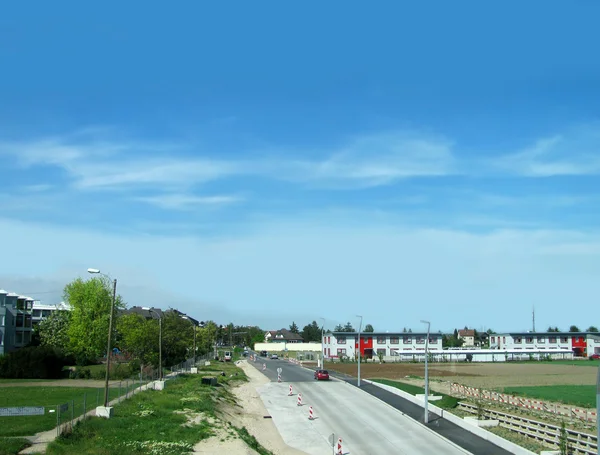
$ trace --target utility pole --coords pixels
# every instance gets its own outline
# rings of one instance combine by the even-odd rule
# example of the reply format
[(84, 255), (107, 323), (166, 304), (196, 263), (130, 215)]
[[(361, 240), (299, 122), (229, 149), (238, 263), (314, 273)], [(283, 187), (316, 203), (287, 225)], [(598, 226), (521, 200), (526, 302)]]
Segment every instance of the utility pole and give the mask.
[(532, 331), (535, 332), (535, 308), (533, 305), (532, 310)]

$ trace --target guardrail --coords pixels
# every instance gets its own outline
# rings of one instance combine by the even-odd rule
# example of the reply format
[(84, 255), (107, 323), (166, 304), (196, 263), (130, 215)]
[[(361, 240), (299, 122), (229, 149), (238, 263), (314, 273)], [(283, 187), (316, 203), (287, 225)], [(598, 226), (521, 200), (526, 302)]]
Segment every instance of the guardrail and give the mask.
[[(560, 427), (542, 422), (489, 409), (483, 409), (483, 416), (499, 421), (499, 425), (510, 430), (553, 446), (558, 448), (560, 440)], [(596, 436), (566, 428), (567, 437), (574, 455), (597, 455), (598, 451), (597, 440)], [(469, 403), (459, 402), (459, 408), (473, 414), (477, 414), (478, 410), (477, 406)]]

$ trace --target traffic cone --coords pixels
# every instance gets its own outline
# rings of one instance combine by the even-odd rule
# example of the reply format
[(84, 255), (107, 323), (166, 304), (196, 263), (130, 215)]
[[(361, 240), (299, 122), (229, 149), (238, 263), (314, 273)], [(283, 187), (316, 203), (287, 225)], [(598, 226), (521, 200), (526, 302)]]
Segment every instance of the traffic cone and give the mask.
[(288, 396), (292, 396), (293, 394), (292, 390), (293, 390), (291, 383), (289, 386), (289, 392)]
[(267, 364), (263, 363), (263, 368), (262, 369), (263, 371), (266, 370), (266, 365)]
[(311, 405), (309, 408), (309, 420), (314, 420), (313, 409), (313, 408)]
[(342, 448), (342, 437), (338, 438), (337, 444), (336, 455), (343, 455)]
[(278, 374), (278, 383), (281, 383), (281, 376), (282, 375)]
[(302, 394), (300, 393), (299, 392), (297, 402), (297, 406), (302, 406)]

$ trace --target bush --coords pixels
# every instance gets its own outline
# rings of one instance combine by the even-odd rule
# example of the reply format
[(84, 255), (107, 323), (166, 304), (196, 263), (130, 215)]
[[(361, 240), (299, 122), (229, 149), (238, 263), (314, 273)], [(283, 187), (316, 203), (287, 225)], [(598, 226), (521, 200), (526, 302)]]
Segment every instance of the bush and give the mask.
[(37, 346), (33, 347), (25, 347), (9, 353), (0, 357), (0, 377), (14, 379), (59, 379), (62, 375), (62, 370), (66, 363), (66, 359), (62, 351), (52, 347), (46, 346)]
[[(139, 363), (138, 366), (138, 370), (132, 373), (131, 369), (130, 364), (112, 363), (110, 369), (110, 380), (121, 380), (128, 379), (137, 374), (139, 374)], [(101, 380), (105, 379), (106, 375), (106, 367), (103, 365), (102, 367), (93, 369), (91, 372), (91, 378), (97, 380)]]

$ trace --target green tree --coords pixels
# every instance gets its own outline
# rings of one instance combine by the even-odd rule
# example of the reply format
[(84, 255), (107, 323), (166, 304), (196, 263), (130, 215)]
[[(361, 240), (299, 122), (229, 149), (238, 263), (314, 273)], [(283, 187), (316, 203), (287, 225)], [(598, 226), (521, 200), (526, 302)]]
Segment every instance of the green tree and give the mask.
[[(78, 359), (78, 363), (89, 362), (101, 357), (105, 354), (112, 300), (112, 284), (107, 277), (95, 277), (88, 280), (78, 278), (65, 286), (63, 300), (72, 307), (70, 321), (67, 332), (69, 338), (68, 351)], [(117, 296), (115, 304), (114, 315), (115, 323), (120, 309), (125, 308), (121, 297)]]
[(146, 319), (139, 314), (131, 313), (123, 316), (119, 318), (117, 326), (118, 336), (118, 347), (140, 361), (141, 366), (151, 364), (156, 367), (158, 366), (158, 341), (159, 339), (158, 326), (155, 321)]
[[(192, 356), (193, 336), (194, 331), (193, 326), (189, 321), (184, 319), (176, 312), (171, 309), (163, 312), (162, 329), (162, 351), (163, 367), (170, 367), (178, 364)], [(154, 319), (155, 323), (159, 322)]]
[(335, 332), (342, 332), (344, 331), (344, 327), (340, 324), (339, 324), (335, 326), (334, 331)]
[(304, 342), (315, 342), (320, 341), (321, 337), (321, 329), (318, 325), (316, 321), (312, 321), (312, 323), (307, 325), (303, 328), (302, 335)]
[(347, 322), (343, 328), (343, 331), (346, 332), (353, 332), (355, 331), (351, 323), (349, 322)]
[(213, 321), (206, 321), (204, 326), (198, 329), (196, 335), (197, 339), (197, 343), (198, 355), (203, 355), (208, 353), (213, 352), (215, 344), (218, 339), (218, 325)]
[(595, 326), (591, 326), (586, 329), (587, 332), (599, 332), (598, 328)]
[(295, 322), (293, 322), (289, 327), (290, 332), (297, 334), (299, 334), (299, 329)]
[(71, 311), (53, 311), (51, 315), (44, 319), (37, 325), (36, 330), (39, 336), (41, 345), (57, 348), (68, 354), (69, 342), (69, 336), (68, 332), (71, 316)]
[(370, 333), (374, 332), (374, 329), (372, 325), (370, 324), (366, 324), (365, 329), (364, 327), (364, 332)]
[(554, 329), (552, 326), (549, 326), (547, 330), (547, 332), (560, 332), (560, 330), (555, 325)]
[(580, 332), (580, 331), (579, 327), (575, 325), (571, 325), (569, 329), (569, 332)]

